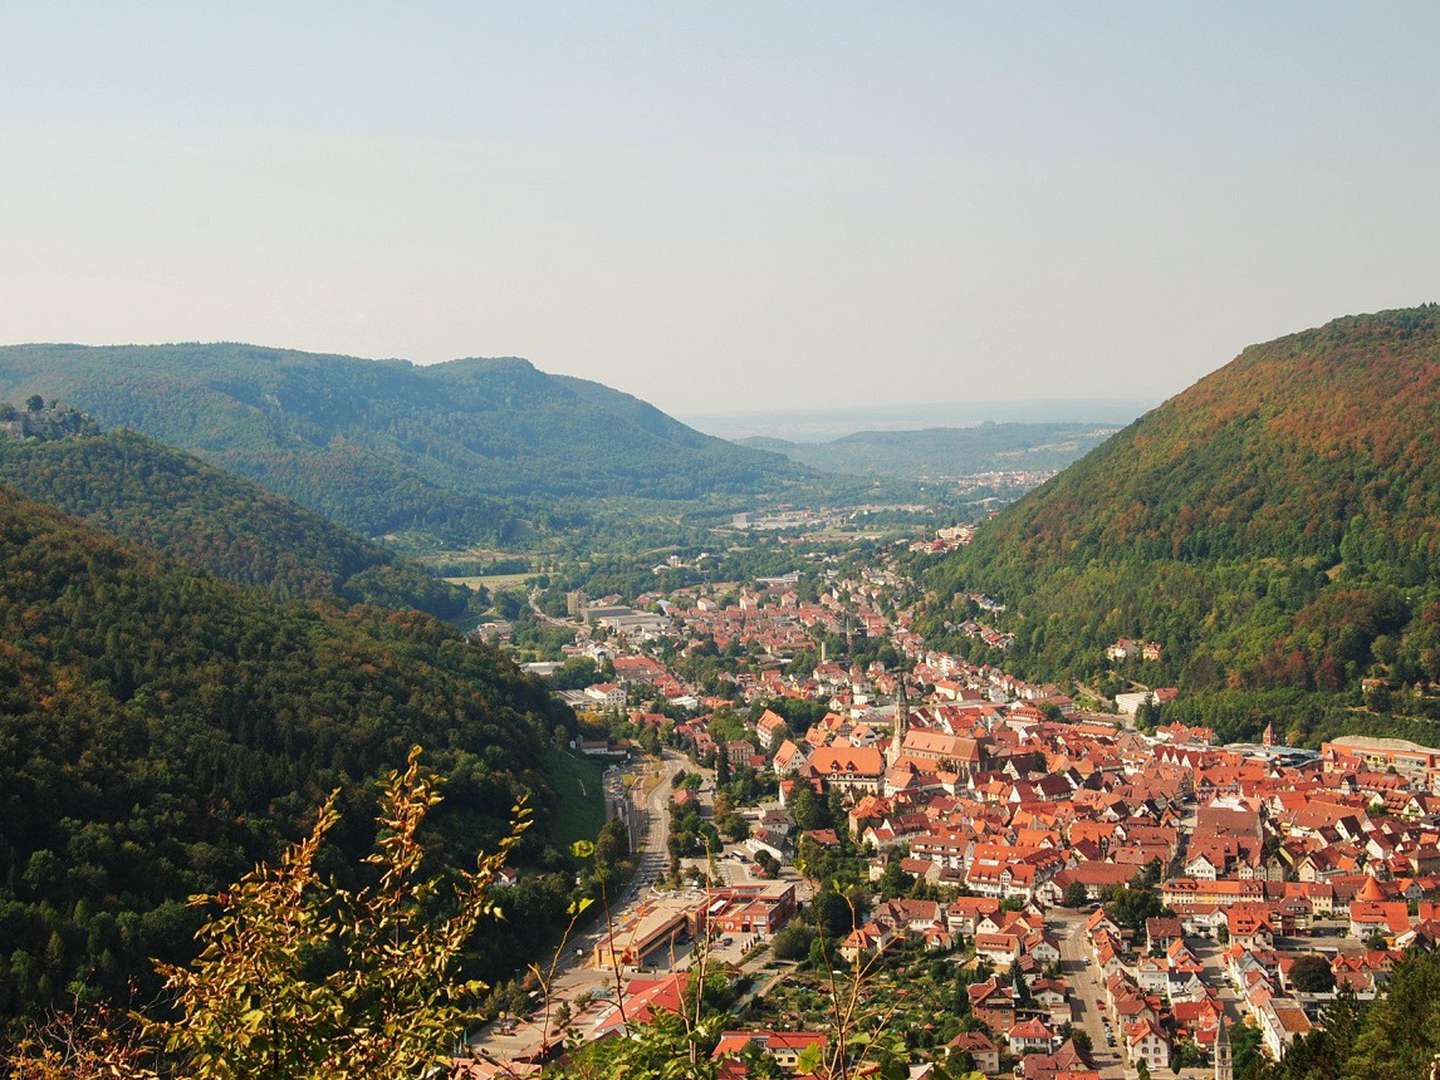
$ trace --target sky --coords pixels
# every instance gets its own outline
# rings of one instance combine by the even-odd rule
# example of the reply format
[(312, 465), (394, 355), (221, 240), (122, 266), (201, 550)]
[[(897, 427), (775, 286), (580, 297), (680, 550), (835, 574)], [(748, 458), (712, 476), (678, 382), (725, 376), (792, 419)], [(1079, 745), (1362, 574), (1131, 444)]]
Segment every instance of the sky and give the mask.
[(0, 343), (232, 340), (425, 363), (472, 355), (523, 355), (545, 370), (597, 379), (682, 414), (981, 400), (1164, 399), (1255, 342), (1345, 314), (1440, 300), (1440, 5), (1285, 3), (922, 4), (800, 3), (215, 3), (207, 2), (0, 4)]

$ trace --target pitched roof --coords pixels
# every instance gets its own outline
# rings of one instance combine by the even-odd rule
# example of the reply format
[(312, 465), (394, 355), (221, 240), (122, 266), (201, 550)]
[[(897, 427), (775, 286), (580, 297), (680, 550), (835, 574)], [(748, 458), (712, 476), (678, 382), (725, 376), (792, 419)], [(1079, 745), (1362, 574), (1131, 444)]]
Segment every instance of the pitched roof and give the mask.
[(738, 1055), (751, 1043), (756, 1043), (772, 1053), (778, 1050), (802, 1051), (813, 1045), (824, 1045), (828, 1036), (818, 1031), (789, 1031), (758, 1030), (754, 1031), (724, 1031), (712, 1054), (716, 1058)]
[(1010, 1038), (1033, 1039), (1049, 1039), (1052, 1033), (1040, 1019), (1031, 1019), (1012, 1026), (1008, 1034)]
[(808, 765), (813, 773), (820, 776), (835, 775), (858, 775), (878, 778), (883, 775), (885, 767), (882, 752), (875, 747), (852, 747), (837, 745), (818, 748), (812, 754)]

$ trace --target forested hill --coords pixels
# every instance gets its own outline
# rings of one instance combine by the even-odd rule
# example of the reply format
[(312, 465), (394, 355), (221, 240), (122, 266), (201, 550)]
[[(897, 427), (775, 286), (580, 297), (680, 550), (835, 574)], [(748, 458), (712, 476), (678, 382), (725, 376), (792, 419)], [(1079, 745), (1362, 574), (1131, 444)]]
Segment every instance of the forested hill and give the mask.
[(740, 440), (742, 445), (783, 454), (793, 461), (822, 471), (857, 476), (886, 476), (913, 480), (957, 476), (996, 471), (1047, 471), (1065, 467), (1108, 437), (1117, 429), (1115, 425), (1076, 423), (985, 423), (972, 426), (885, 431), (861, 431), (825, 442), (794, 442), (761, 436)]
[(784, 459), (699, 433), (638, 399), (592, 382), (546, 374), (521, 359), (467, 359), (429, 366), (231, 344), (97, 347), (67, 345), (23, 345), (0, 348), (0, 399), (19, 401), (37, 393), (94, 414), (106, 427), (132, 427), (253, 480), (370, 537), (413, 529), (451, 541), (506, 538), (522, 530), (570, 525), (578, 501), (623, 496), (667, 500), (770, 490), (796, 476), (796, 467)]
[[(78, 976), (87, 988), (121, 991), (128, 977), (150, 972), (149, 958), (189, 955), (196, 916), (184, 898), (232, 882), (296, 831), (328, 791), (339, 785), (359, 800), (373, 799), (372, 778), (401, 763), (413, 742), (450, 776), (434, 839), (438, 850), (472, 853), (501, 834), (516, 794), (533, 789), (541, 820), (554, 804), (538, 767), (559, 726), (574, 723), (569, 713), (495, 651), (467, 643), (447, 626), (422, 614), (288, 602), (190, 570), (158, 553), (135, 548), (0, 486), (0, 943), (0, 1015), (55, 998)], [(347, 806), (347, 822), (368, 821), (366, 806)], [(341, 831), (351, 846), (368, 841), (349, 823)], [(530, 838), (543, 844), (544, 824)]]
[(973, 545), (948, 561), (932, 579), (943, 595), (985, 590), (1010, 603), (1017, 665), (1039, 674), (1086, 673), (1103, 666), (1103, 648), (1119, 636), (1159, 641), (1167, 659), (1142, 669), (1152, 686), (1180, 677), (1192, 689), (1215, 685), (1338, 688), (1370, 673), (1408, 684), (1440, 676), (1440, 306), (1349, 317), (1244, 350), (1235, 360), (1149, 413), (981, 528)]
[(474, 594), (435, 578), (417, 566), (282, 497), (208, 465), (192, 455), (159, 444), (138, 433), (123, 430), (104, 434), (78, 434), (46, 439), (0, 438), (0, 483), (9, 483), (27, 496), (84, 519), (124, 539), (160, 548), (193, 566), (240, 583), (268, 587), (282, 597), (331, 598), (419, 609), (448, 620), (463, 615)]

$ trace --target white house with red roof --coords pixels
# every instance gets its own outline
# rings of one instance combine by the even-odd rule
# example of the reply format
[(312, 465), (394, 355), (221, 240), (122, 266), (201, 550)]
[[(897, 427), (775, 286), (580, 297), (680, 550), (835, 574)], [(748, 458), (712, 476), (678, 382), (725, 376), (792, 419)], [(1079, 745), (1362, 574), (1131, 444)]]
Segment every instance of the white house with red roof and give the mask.
[(1028, 1053), (1048, 1053), (1055, 1048), (1056, 1038), (1044, 1022), (1038, 1019), (1029, 1019), (1016, 1024), (1007, 1032), (1007, 1040), (1011, 1053), (1017, 1056), (1022, 1056)]
[(1126, 1054), (1132, 1066), (1143, 1060), (1152, 1074), (1169, 1067), (1170, 1043), (1154, 1020), (1147, 1018), (1128, 1025), (1125, 1030)]
[(712, 1055), (715, 1059), (737, 1058), (748, 1048), (753, 1046), (772, 1059), (783, 1069), (793, 1070), (797, 1067), (800, 1056), (812, 1047), (824, 1048), (827, 1041), (826, 1033), (815, 1031), (789, 1031), (755, 1030), (751, 1031), (727, 1031), (722, 1033)]
[(761, 747), (768, 751), (773, 749), (784, 737), (789, 728), (784, 719), (770, 709), (766, 709), (756, 723), (756, 731)]

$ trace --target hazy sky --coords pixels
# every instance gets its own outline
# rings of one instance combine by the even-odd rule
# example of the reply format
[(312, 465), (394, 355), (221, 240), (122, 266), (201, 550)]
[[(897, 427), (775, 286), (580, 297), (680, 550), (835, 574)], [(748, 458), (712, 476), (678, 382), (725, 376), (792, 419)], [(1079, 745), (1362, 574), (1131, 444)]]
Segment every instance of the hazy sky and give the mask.
[(109, 2), (0, 4), (0, 342), (237, 340), (428, 362), (466, 355), (525, 355), (544, 369), (596, 378), (676, 411), (1060, 396), (1163, 398), (1232, 356), (1241, 345), (1346, 314), (1440, 298), (1440, 5), (1206, 4), (758, 4), (215, 3)]

